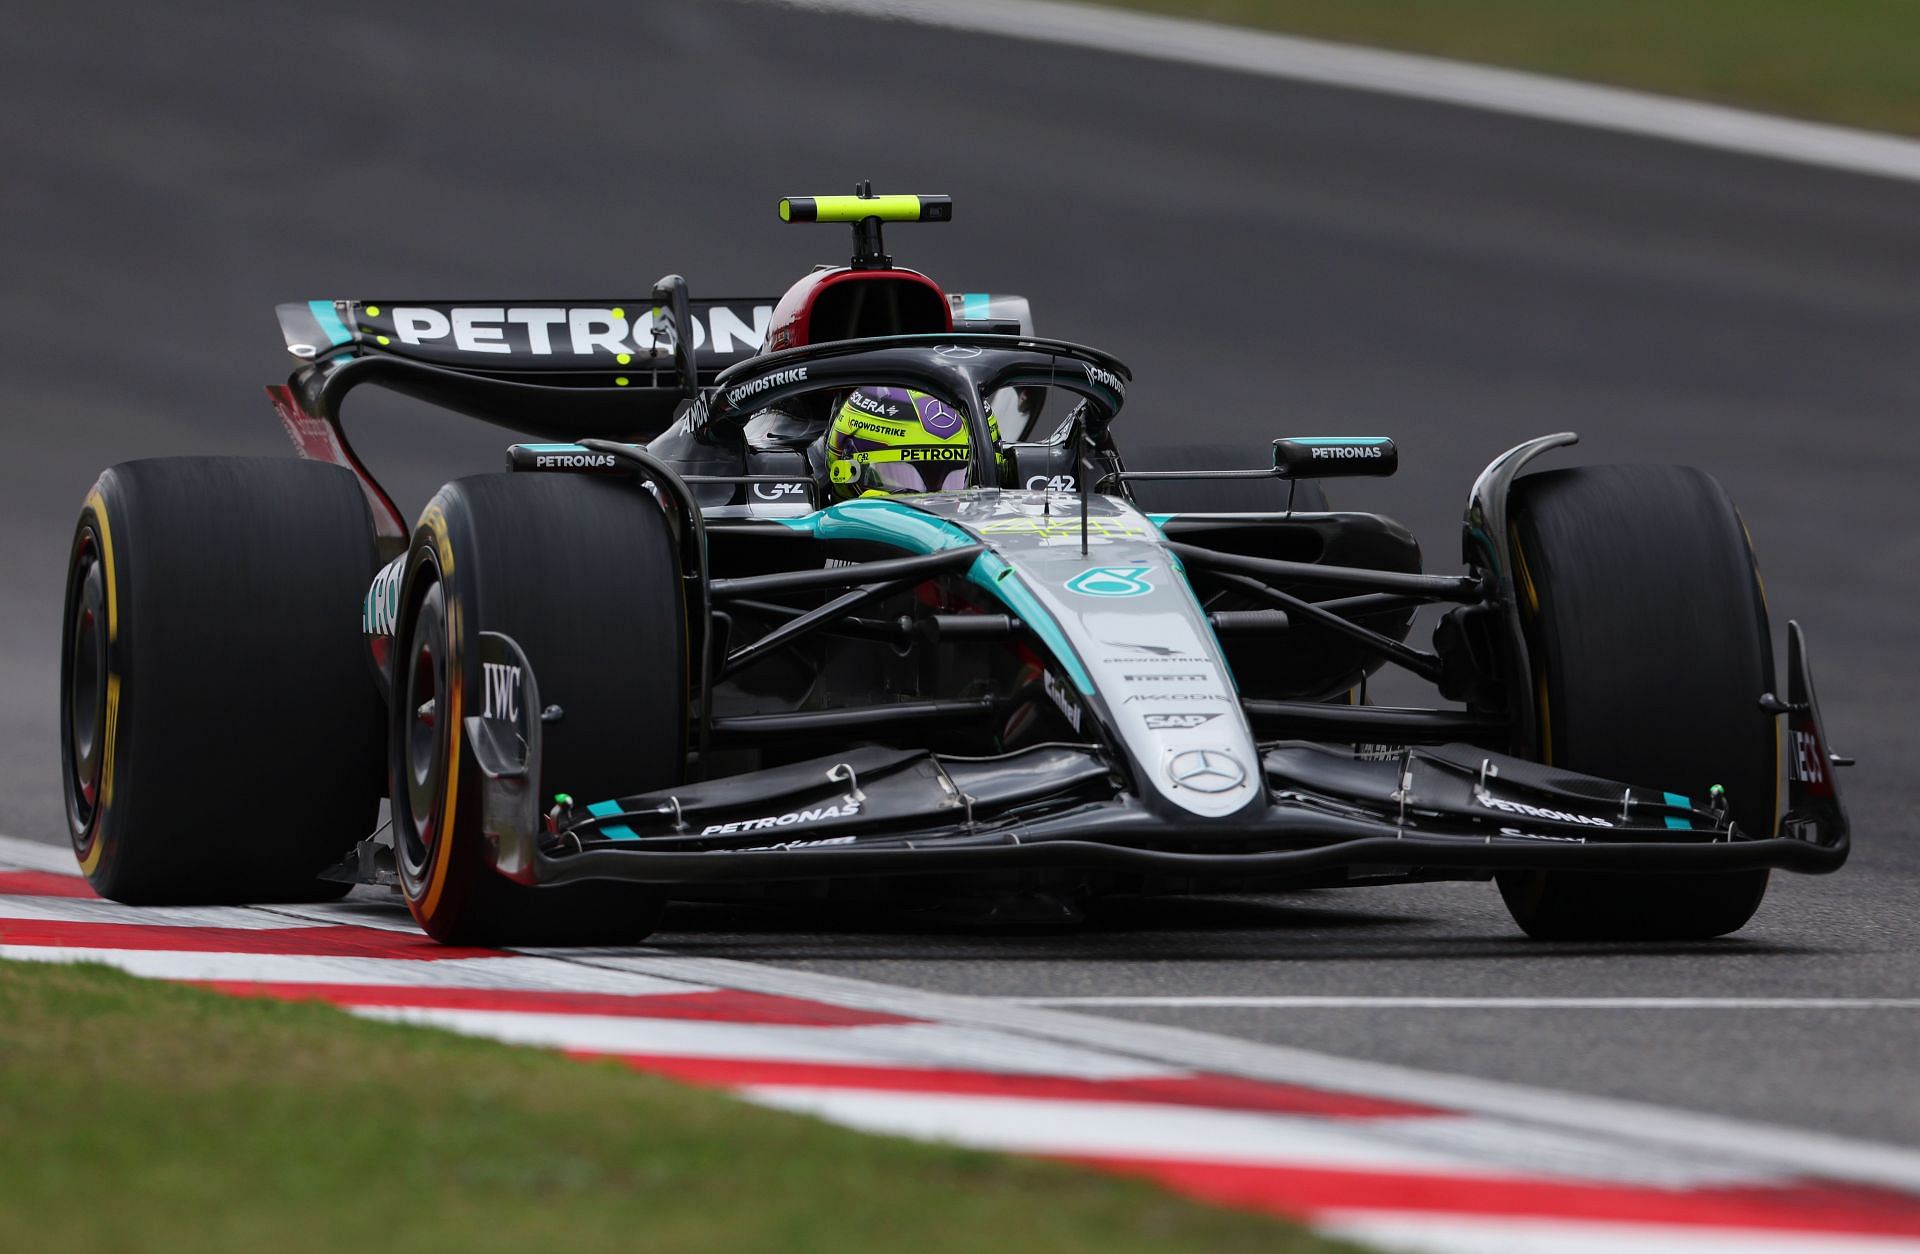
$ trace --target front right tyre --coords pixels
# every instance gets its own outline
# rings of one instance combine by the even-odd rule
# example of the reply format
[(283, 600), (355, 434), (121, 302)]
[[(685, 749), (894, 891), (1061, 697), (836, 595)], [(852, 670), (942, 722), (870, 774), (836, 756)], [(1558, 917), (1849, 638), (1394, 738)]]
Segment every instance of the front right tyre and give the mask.
[[(1771, 837), (1777, 819), (1779, 767), (1776, 721), (1757, 704), (1762, 693), (1774, 691), (1773, 655), (1766, 606), (1745, 526), (1720, 484), (1696, 468), (1669, 466), (1594, 466), (1549, 471), (1516, 480), (1511, 511), (1520, 611), (1532, 660), (1541, 761), (1636, 786), (1704, 800), (1716, 784), (1724, 788), (1733, 819), (1749, 837)], [(1710, 938), (1738, 930), (1752, 918), (1767, 888), (1768, 871), (1763, 869), (1708, 873), (1504, 872), (1496, 880), (1514, 921), (1536, 939), (1681, 940)]]

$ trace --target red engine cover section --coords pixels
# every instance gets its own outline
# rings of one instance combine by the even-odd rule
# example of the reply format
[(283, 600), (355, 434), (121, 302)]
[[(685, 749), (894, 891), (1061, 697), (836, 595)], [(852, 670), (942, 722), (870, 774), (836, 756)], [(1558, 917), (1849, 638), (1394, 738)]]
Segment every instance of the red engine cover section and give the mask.
[(856, 269), (840, 268), (814, 272), (790, 287), (774, 308), (767, 345), (770, 352), (830, 341), (901, 334), (939, 333), (952, 330), (952, 311), (942, 289), (927, 276), (908, 269)]

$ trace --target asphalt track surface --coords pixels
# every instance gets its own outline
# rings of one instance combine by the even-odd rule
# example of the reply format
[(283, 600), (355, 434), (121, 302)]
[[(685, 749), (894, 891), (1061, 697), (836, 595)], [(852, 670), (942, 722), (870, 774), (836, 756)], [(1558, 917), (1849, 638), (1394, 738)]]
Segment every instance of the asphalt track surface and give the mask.
[[(660, 272), (687, 273), (697, 293), (776, 294), (809, 263), (841, 255), (840, 232), (778, 224), (774, 197), (876, 185), (954, 194), (955, 223), (891, 234), (894, 253), (956, 289), (1029, 294), (1042, 331), (1109, 347), (1137, 370), (1124, 430), (1135, 446), (1327, 431), (1392, 433), (1403, 449), (1398, 479), (1339, 489), (1337, 504), (1386, 510), (1418, 531), (1437, 570), (1456, 561), (1458, 513), (1473, 473), (1501, 449), (1540, 431), (1580, 430), (1578, 460), (1692, 462), (1716, 473), (1742, 506), (1759, 551), (1779, 635), (1790, 615), (1807, 625), (1831, 736), (1862, 764), (1844, 777), (1858, 853), (1837, 877), (1780, 877), (1755, 923), (1733, 939), (1689, 946), (1536, 946), (1519, 938), (1490, 886), (1472, 884), (1116, 907), (1072, 935), (972, 936), (807, 911), (677, 909), (653, 946), (987, 997), (1890, 998), (1920, 997), (1920, 731), (1912, 584), (1920, 562), (1920, 187), (1465, 110), (905, 26), (714, 2), (606, 6), (588, 16), (548, 6), (333, 6), (309, 12), (206, 5), (42, 7), (16, 21), (0, 50), (0, 193), (7, 299), (0, 303), (0, 590), (0, 832), (62, 840), (54, 744), (59, 604), (71, 516), (100, 466), (141, 455), (286, 451), (260, 387), (287, 373), (270, 307), (290, 298), (403, 294), (536, 297), (639, 292)], [(1920, 1011), (1908, 1007), (1098, 1007), (1097, 1011), (1337, 1053), (1920, 1145)], [(502, 436), (396, 400), (357, 400), (356, 438), (413, 510), (442, 479), (496, 465)], [(244, 822), (254, 799), (238, 779), (209, 820)]]

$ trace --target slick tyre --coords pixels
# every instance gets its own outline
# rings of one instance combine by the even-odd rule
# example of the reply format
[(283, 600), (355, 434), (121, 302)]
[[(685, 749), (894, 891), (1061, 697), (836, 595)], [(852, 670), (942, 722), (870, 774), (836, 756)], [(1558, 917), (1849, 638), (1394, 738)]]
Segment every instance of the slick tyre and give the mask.
[(683, 776), (688, 697), (685, 614), (677, 555), (665, 516), (653, 499), (632, 484), (572, 475), (523, 473), (476, 476), (445, 485), (425, 510), (410, 549), (397, 634), (390, 748), (395, 857), (403, 892), (415, 919), (434, 938), (450, 944), (618, 944), (645, 939), (665, 906), (659, 890), (605, 882), (528, 888), (497, 872), (482, 827), (480, 774), (462, 720), (483, 707), (479, 633), (510, 635), (526, 654), (543, 704), (559, 707), (557, 720), (542, 725), (543, 778), (535, 783), (543, 803), (562, 790), (587, 803), (671, 785)]
[[(1515, 483), (1511, 515), (1518, 554), (1517, 591), (1533, 665), (1541, 760), (1627, 783), (1705, 799), (1715, 784), (1724, 787), (1734, 821), (1749, 835), (1771, 836), (1777, 812), (1777, 729), (1756, 702), (1774, 687), (1771, 635), (1760, 581), (1745, 528), (1720, 484), (1698, 469), (1666, 466), (1605, 466), (1565, 469), (1524, 477)], [(1496, 878), (1514, 921), (1536, 939), (1683, 940), (1721, 936), (1744, 927), (1762, 901), (1769, 875), (1764, 869), (1694, 874), (1508, 872)]]
[(384, 721), (358, 617), (377, 564), (371, 520), (358, 481), (343, 468), (287, 459), (173, 458), (123, 463), (104, 472), (86, 498), (70, 549), (60, 678), (63, 787), (72, 842), (84, 873), (100, 895), (131, 904), (167, 904), (309, 899), (340, 893), (315, 877), (374, 828), (382, 788)]

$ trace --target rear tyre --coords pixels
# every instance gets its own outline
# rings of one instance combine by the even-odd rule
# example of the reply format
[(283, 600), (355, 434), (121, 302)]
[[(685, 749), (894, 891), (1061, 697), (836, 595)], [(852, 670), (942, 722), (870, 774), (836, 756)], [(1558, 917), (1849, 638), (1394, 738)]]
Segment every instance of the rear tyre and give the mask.
[(382, 788), (382, 709), (357, 617), (377, 564), (372, 524), (360, 487), (346, 469), (289, 459), (175, 458), (128, 462), (103, 472), (84, 504), (70, 554), (61, 669), (62, 775), (71, 839), (84, 873), (100, 895), (132, 904), (167, 904), (310, 899), (339, 893), (315, 877), (373, 829)]
[[(1288, 509), (1290, 484), (1277, 480), (1141, 480), (1129, 485), (1139, 509), (1155, 513), (1278, 513)], [(1271, 463), (1272, 449), (1226, 444), (1147, 447), (1126, 457), (1127, 470), (1189, 471), (1254, 468)], [(1316, 480), (1301, 480), (1291, 485), (1293, 510), (1301, 512), (1323, 512), (1329, 508), (1323, 486)]]
[[(1735, 822), (1750, 835), (1771, 835), (1775, 823), (1778, 773), (1776, 729), (1756, 700), (1774, 687), (1771, 636), (1759, 578), (1745, 528), (1724, 490), (1708, 474), (1685, 466), (1605, 466), (1567, 469), (1523, 477), (1514, 486), (1512, 512), (1521, 611), (1534, 668), (1543, 761), (1619, 781), (1704, 799), (1715, 784), (1724, 786)], [(1537, 939), (1699, 940), (1736, 931), (1750, 920), (1765, 893), (1769, 874), (1764, 870), (1694, 874), (1506, 872), (1496, 878), (1514, 921)]]
[(497, 873), (481, 823), (480, 775), (462, 726), (463, 715), (481, 708), (479, 634), (488, 630), (512, 636), (526, 654), (544, 703), (561, 706), (561, 718), (542, 727), (542, 800), (562, 789), (587, 803), (671, 785), (684, 773), (688, 695), (685, 620), (677, 555), (663, 511), (631, 484), (559, 474), (499, 474), (462, 479), (442, 488), (423, 514), (410, 551), (400, 619), (390, 734), (391, 802), (399, 880), (411, 911), (430, 936), (454, 944), (618, 944), (644, 940), (665, 906), (662, 891), (602, 881), (534, 889)]

